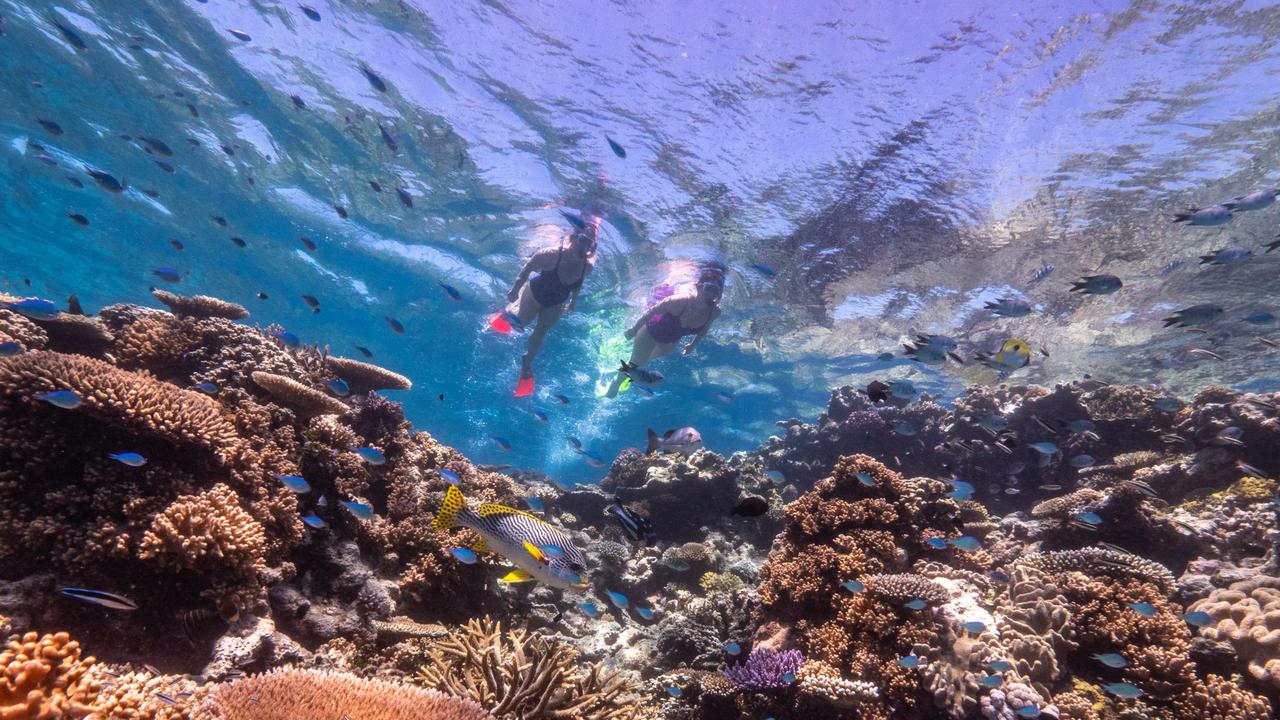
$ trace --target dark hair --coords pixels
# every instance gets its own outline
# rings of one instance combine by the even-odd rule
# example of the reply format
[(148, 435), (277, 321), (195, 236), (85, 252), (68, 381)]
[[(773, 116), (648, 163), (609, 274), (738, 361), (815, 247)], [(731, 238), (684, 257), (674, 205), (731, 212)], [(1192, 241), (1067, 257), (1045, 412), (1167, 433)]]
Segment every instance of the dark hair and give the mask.
[(585, 255), (587, 259), (594, 259), (597, 250), (598, 232), (594, 225), (590, 224), (583, 228), (574, 230), (569, 237), (571, 241), (581, 237), (586, 237), (589, 241), (589, 246)]
[(718, 263), (712, 263), (703, 266), (700, 270), (697, 285), (700, 286), (707, 283), (715, 285), (720, 290), (720, 296), (712, 304), (718, 303), (723, 294), (725, 286), (725, 270), (723, 266)]

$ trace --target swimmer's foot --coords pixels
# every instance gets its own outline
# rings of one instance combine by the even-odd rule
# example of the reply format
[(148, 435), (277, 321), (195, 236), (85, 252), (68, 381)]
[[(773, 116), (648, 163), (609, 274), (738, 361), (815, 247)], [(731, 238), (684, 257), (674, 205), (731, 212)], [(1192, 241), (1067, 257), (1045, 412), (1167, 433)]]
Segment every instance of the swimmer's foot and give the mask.
[(512, 326), (506, 317), (506, 313), (501, 312), (492, 316), (489, 321), (489, 325), (493, 330), (502, 334), (508, 334), (513, 330)]
[(526, 376), (522, 376), (518, 381), (514, 393), (514, 397), (525, 397), (531, 395), (534, 390), (535, 382), (534, 378), (531, 374)]

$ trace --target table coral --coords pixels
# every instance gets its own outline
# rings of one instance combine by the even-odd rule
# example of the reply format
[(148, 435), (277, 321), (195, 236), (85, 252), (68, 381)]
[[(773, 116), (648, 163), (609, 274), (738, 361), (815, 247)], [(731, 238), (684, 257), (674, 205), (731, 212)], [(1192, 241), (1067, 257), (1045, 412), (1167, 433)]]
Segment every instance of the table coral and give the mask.
[(325, 359), (325, 364), (339, 377), (348, 382), (353, 392), (362, 392), (372, 390), (408, 390), (412, 388), (412, 381), (404, 376), (373, 364), (336, 356), (330, 356)]
[(286, 376), (257, 371), (251, 374), (253, 382), (281, 403), (305, 415), (338, 414), (346, 414), (349, 410), (348, 406), (340, 400)]
[(232, 320), (237, 320), (249, 317), (249, 311), (241, 305), (209, 296), (184, 296), (158, 289), (151, 291), (158, 301), (166, 305), (175, 315), (202, 318), (220, 318)]

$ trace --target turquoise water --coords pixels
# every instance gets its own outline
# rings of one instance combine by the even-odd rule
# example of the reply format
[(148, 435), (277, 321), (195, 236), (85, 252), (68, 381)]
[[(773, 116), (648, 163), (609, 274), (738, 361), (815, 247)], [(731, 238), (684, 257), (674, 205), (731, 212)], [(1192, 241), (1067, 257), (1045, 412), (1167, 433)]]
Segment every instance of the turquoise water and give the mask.
[[(6, 2), (0, 49), (0, 273), (6, 291), (63, 300), (74, 293), (90, 312), (114, 302), (150, 303), (151, 269), (167, 265), (186, 274), (171, 291), (210, 294), (246, 304), (263, 327), (274, 322), (342, 356), (366, 346), (378, 362), (414, 378), (415, 390), (396, 394), (415, 423), (478, 461), (534, 468), (577, 482), (600, 478), (563, 440), (571, 434), (605, 458), (644, 442), (645, 429), (693, 425), (721, 453), (756, 447), (787, 417), (813, 417), (835, 384), (901, 377), (947, 399), (965, 384), (1001, 381), (984, 368), (924, 367), (901, 358), (901, 343), (919, 331), (954, 335), (967, 358), (1017, 336), (1049, 351), (1011, 380), (1051, 382), (1087, 374), (1119, 381), (1158, 381), (1186, 393), (1213, 381), (1256, 389), (1276, 387), (1267, 351), (1238, 316), (1275, 306), (1277, 256), (1261, 249), (1274, 233), (1274, 206), (1218, 228), (1185, 228), (1168, 221), (1182, 207), (1211, 203), (1274, 183), (1277, 11), (1265, 3), (1198, 6), (1055, 3), (1020, 12), (999, 3), (922, 4), (872, 3), (854, 12), (828, 2), (782, 10), (767, 2), (687, 11), (677, 4), (573, 3), (314, 3), (321, 20), (309, 20), (294, 3)], [(668, 379), (654, 398), (596, 399), (596, 385), (625, 354), (620, 335), (671, 262), (693, 258), (729, 266), (724, 316), (695, 354), (658, 362)], [(484, 329), (525, 257), (568, 231), (560, 209), (601, 216), (600, 265), (586, 283), (579, 311), (557, 325), (536, 365), (539, 392), (531, 402), (510, 397), (524, 343)], [(1203, 339), (1160, 329), (1159, 319), (1175, 309), (1203, 302), (1223, 303), (1229, 314)], [(1102, 271), (1121, 275), (1127, 287), (1114, 296), (1083, 298), (1066, 292), (1070, 279)], [(1237, 266), (1198, 268), (1196, 256), (1234, 243), (1254, 248), (1258, 256)], [(1006, 293), (1023, 294), (1036, 310), (1030, 318), (994, 319), (981, 305)], [(124, 194), (105, 193), (84, 173), (88, 165), (128, 181)], [(1186, 353), (1207, 342), (1223, 361)], [(1042, 284), (1027, 282), (1045, 264), (1056, 268)], [(163, 156), (143, 138), (161, 139), (173, 156)], [(451, 302), (440, 282), (459, 288), (463, 301)], [(404, 323), (403, 337), (389, 330), (384, 315)], [(376, 90), (362, 67), (374, 71), (388, 89)], [(510, 453), (499, 451), (492, 434), (512, 440)], [(626, 159), (611, 152), (606, 136), (626, 148)]]

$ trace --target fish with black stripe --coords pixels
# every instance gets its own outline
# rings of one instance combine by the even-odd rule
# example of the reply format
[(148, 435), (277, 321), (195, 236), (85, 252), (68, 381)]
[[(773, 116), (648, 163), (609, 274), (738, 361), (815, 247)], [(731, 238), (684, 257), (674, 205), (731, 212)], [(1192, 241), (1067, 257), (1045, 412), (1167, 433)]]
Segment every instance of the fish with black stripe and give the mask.
[(537, 581), (564, 589), (580, 589), (588, 586), (585, 577), (587, 558), (566, 533), (532, 514), (502, 505), (487, 503), (473, 509), (468, 506), (460, 489), (455, 485), (450, 485), (434, 522), (434, 528), (445, 530), (456, 527), (469, 528), (481, 536), (481, 541), (471, 548), (476, 551), (501, 555), (517, 567), (500, 580), (511, 583)]

